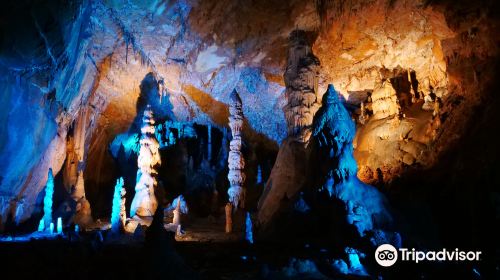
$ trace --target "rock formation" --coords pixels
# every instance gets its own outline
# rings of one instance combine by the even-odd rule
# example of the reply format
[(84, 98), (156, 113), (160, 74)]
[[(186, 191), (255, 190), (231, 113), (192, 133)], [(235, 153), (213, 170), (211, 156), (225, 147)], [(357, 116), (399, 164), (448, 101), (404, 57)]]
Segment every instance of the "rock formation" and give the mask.
[(91, 214), (91, 207), (89, 202), (86, 198), (85, 195), (84, 182), (84, 178), (83, 171), (79, 171), (76, 185), (74, 189), (71, 194), (72, 199), (76, 201), (76, 208), (75, 215), (73, 219), (75, 223), (81, 226), (85, 226), (89, 224), (93, 221)]
[(400, 110), (396, 93), (390, 81), (388, 80), (383, 80), (374, 90), (371, 96), (372, 101), (373, 119), (381, 119), (399, 114)]
[(48, 172), (48, 177), (45, 189), (45, 195), (43, 200), (43, 204), (44, 214), (42, 219), (44, 220), (43, 225), (44, 223), (45, 227), (50, 226), (52, 223), (52, 208), (53, 204), (54, 186), (54, 179), (51, 167)]
[(111, 226), (113, 233), (117, 233), (124, 229), (125, 224), (126, 220), (126, 208), (125, 204), (126, 200), (125, 196), (126, 194), (126, 190), (124, 186), (124, 182), (122, 177), (117, 180), (117, 182), (115, 186), (112, 204)]
[(158, 205), (155, 195), (155, 189), (157, 186), (157, 181), (156, 177), (157, 173), (156, 169), (157, 165), (161, 164), (158, 141), (156, 140), (153, 113), (149, 106), (145, 109), (142, 120), (140, 147), (138, 161), (137, 182), (135, 188), (136, 192), (132, 201), (130, 213), (131, 217), (137, 215), (143, 217), (152, 217), (154, 214)]
[(232, 231), (232, 208), (233, 210), (232, 204), (228, 202), (225, 206), (224, 208), (225, 214), (225, 232), (227, 233), (231, 233)]
[(241, 136), (243, 124), (243, 113), (241, 100), (235, 89), (231, 94), (231, 102), (229, 108), (230, 113), (229, 120), (229, 125), (231, 129), (232, 139), (230, 142), (230, 148), (228, 160), (228, 165), (229, 171), (227, 177), (230, 183), (230, 188), (228, 189), (229, 201), (233, 206), (235, 211), (239, 206), (244, 207), (245, 191), (243, 187), (246, 178), (243, 172), (245, 165), (245, 161), (241, 152), (242, 142), (242, 138)]
[(172, 224), (177, 225), (175, 226), (181, 225), (181, 215), (184, 214), (188, 214), (189, 209), (188, 208), (187, 204), (184, 198), (185, 197), (181, 195), (174, 199), (174, 200), (172, 204), (168, 210), (172, 210), (173, 214), (173, 217)]
[(322, 157), (323, 174), (323, 183), (322, 188), (328, 195), (344, 202), (347, 214), (346, 221), (357, 228), (359, 234), (363, 236), (369, 231), (375, 230), (376, 226), (392, 224), (392, 218), (386, 207), (386, 201), (382, 194), (371, 186), (365, 184), (358, 179), (357, 174), (357, 164), (353, 155), (353, 139), (356, 132), (354, 122), (342, 103), (338, 100), (338, 92), (335, 91), (333, 85), (329, 85), (327, 91), (323, 97), (323, 105), (316, 115), (313, 124), (313, 134), (314, 138), (319, 144), (319, 153)]
[(253, 235), (253, 227), (251, 217), (249, 212), (246, 212), (245, 219), (245, 240), (251, 244), (255, 243), (254, 242)]
[(226, 221), (226, 232), (228, 233), (232, 231), (232, 212), (237, 210), (239, 206), (243, 209), (245, 201), (245, 189), (243, 188), (246, 177), (243, 171), (245, 167), (245, 161), (241, 152), (242, 142), (241, 134), (244, 120), (243, 118), (242, 101), (235, 89), (233, 90), (230, 97), (231, 101), (229, 105), (229, 125), (231, 130), (232, 136), (230, 143), (230, 149), (228, 159), (228, 165), (229, 171), (227, 176), (230, 186), (227, 192), (229, 197), (229, 204), (225, 207)]
[(288, 130), (288, 136), (281, 144), (278, 155), (258, 205), (258, 221), (261, 228), (265, 228), (277, 213), (282, 209), (288, 207), (287, 203), (292, 200), (307, 181), (307, 164), (310, 154), (309, 139), (311, 135), (313, 118), (319, 107), (317, 100), (319, 61), (313, 54), (307, 40), (305, 31), (295, 30), (289, 36), (289, 46), (286, 70), (284, 75), (286, 87), (285, 97), (287, 102), (283, 109), (286, 118)]
[(320, 62), (312, 52), (310, 44), (307, 42), (306, 33), (301, 30), (294, 30), (289, 37), (289, 45), (286, 69), (284, 75), (284, 79), (286, 87), (285, 97), (288, 103), (283, 107), (287, 124), (288, 137), (294, 137), (298, 142), (307, 143), (310, 137), (313, 117), (319, 106), (317, 100), (317, 96)]
[(75, 215), (73, 221), (77, 224), (84, 226), (90, 224), (92, 221), (90, 204), (86, 198), (85, 194), (84, 171), (86, 163), (87, 147), (86, 140), (88, 137), (88, 132), (91, 109), (83, 108), (78, 113), (79, 117), (75, 122), (72, 132), (67, 138), (67, 156), (63, 170), (63, 178), (64, 184), (72, 199), (77, 203)]

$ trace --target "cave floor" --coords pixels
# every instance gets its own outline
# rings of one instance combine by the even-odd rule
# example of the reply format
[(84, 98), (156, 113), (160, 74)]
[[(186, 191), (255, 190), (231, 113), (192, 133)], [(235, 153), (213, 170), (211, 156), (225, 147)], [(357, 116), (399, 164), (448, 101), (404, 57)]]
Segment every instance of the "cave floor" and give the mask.
[[(224, 242), (233, 242), (240, 241), (244, 239), (244, 233), (239, 230), (236, 230), (231, 233), (225, 233), (225, 226), (224, 221), (215, 220), (211, 219), (198, 219), (182, 229), (183, 233), (175, 237), (176, 241), (185, 242), (213, 242), (217, 243)], [(169, 225), (167, 223), (166, 227)]]

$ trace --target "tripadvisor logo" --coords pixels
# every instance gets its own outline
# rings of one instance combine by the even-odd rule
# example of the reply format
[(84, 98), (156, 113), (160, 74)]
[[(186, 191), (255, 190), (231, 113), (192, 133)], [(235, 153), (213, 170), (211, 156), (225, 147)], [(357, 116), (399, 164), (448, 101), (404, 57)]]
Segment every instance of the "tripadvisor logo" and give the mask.
[(383, 244), (378, 247), (375, 252), (375, 258), (378, 264), (382, 266), (387, 267), (391, 266), (395, 264), (398, 258), (398, 253), (395, 247), (389, 244)]
[(452, 250), (443, 249), (439, 251), (418, 251), (414, 249), (399, 248), (399, 252), (395, 247), (389, 244), (383, 244), (378, 247), (375, 252), (375, 259), (379, 265), (386, 267), (394, 265), (398, 259), (398, 255), (401, 261), (409, 261), (417, 263), (421, 261), (479, 261), (480, 259), (481, 251), (462, 251), (458, 249)]

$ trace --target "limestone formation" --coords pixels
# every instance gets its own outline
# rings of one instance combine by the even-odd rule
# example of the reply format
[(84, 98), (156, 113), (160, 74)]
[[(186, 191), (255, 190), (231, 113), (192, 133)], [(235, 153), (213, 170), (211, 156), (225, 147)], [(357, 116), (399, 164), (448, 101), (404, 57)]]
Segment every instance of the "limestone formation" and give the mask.
[[(77, 203), (75, 215), (73, 219), (75, 223), (84, 226), (92, 222), (91, 211), (90, 205), (85, 196), (84, 172), (86, 157), (86, 149), (87, 149), (85, 141), (88, 136), (87, 132), (89, 125), (90, 109), (82, 108), (79, 112), (79, 117), (75, 122), (72, 134), (68, 135), (67, 146), (67, 157), (63, 171), (63, 181), (66, 188), (69, 192), (72, 199)], [(86, 209), (84, 214), (81, 209)]]
[(173, 214), (173, 219), (172, 224), (176, 225), (180, 225), (181, 223), (181, 215), (184, 214), (188, 214), (189, 209), (183, 195), (181, 195), (174, 199), (171, 206), (167, 209), (172, 210)]
[(375, 88), (371, 96), (372, 100), (373, 118), (376, 119), (381, 119), (399, 114), (400, 110), (399, 103), (398, 105), (396, 92), (393, 87), (390, 81), (388, 79), (384, 81), (379, 85)]
[(152, 217), (154, 214), (158, 205), (155, 195), (155, 189), (157, 186), (157, 173), (156, 168), (161, 162), (159, 151), (159, 144), (155, 136), (155, 122), (153, 117), (153, 113), (150, 106), (146, 107), (142, 120), (140, 147), (138, 162), (137, 180), (135, 188), (136, 193), (135, 194), (132, 202), (130, 214), (132, 217), (136, 215), (143, 217)]
[(125, 224), (126, 220), (126, 208), (125, 204), (126, 200), (125, 196), (126, 192), (123, 179), (122, 177), (117, 180), (114, 192), (112, 208), (111, 224), (113, 232), (117, 233), (124, 229)]
[(43, 201), (44, 205), (43, 210), (44, 208), (44, 214), (43, 218), (45, 227), (46, 227), (52, 224), (52, 208), (53, 204), (54, 184), (54, 179), (51, 167), (48, 172), (48, 177), (45, 189), (45, 196)]
[(232, 208), (233, 208), (231, 203), (227, 203), (225, 206), (224, 211), (225, 209), (225, 232), (227, 233), (231, 233), (232, 231)]
[(181, 221), (181, 217), (180, 202), (181, 204), (180, 199), (178, 199), (175, 208), (173, 211), (173, 222), (171, 222), (175, 225), (180, 225)]
[(365, 124), (368, 118), (368, 116), (367, 116), (364, 102), (361, 102), (360, 107), (360, 115), (358, 119), (361, 124)]
[(84, 226), (90, 224), (93, 220), (91, 214), (91, 207), (89, 202), (86, 198), (85, 195), (84, 182), (84, 178), (83, 171), (79, 171), (76, 185), (74, 189), (72, 189), (71, 197), (75, 200), (77, 204), (74, 218), (74, 222), (79, 225)]
[(305, 32), (301, 30), (294, 30), (289, 37), (289, 46), (286, 69), (284, 75), (286, 90), (285, 95), (287, 102), (283, 109), (285, 114), (287, 125), (288, 136), (294, 137), (298, 142), (307, 143), (310, 137), (311, 131), (311, 126), (314, 115), (319, 108), (319, 104), (317, 100), (318, 82), (319, 71), (320, 65), (319, 61), (312, 52), (310, 44), (308, 44)]
[(230, 115), (229, 118), (229, 124), (232, 134), (232, 139), (230, 142), (230, 150), (228, 160), (228, 165), (229, 171), (227, 176), (230, 183), (230, 188), (228, 189), (229, 201), (233, 206), (235, 211), (239, 206), (244, 207), (245, 191), (243, 187), (246, 178), (243, 172), (245, 165), (245, 161), (241, 152), (242, 143), (242, 139), (241, 135), (243, 123), (243, 113), (241, 100), (235, 89), (231, 94), (231, 102), (229, 108)]
[(290, 34), (287, 64), (284, 76), (286, 88), (285, 95), (287, 104), (283, 108), (288, 129), (288, 136), (281, 144), (275, 163), (258, 204), (258, 212), (257, 219), (262, 229), (268, 227), (273, 218), (282, 210), (288, 207), (287, 202), (293, 199), (305, 184), (308, 170), (307, 163), (309, 159), (311, 149), (308, 145), (312, 130), (313, 117), (320, 106), (317, 99), (319, 60), (314, 56), (308, 43), (305, 31), (295, 30)]
[(314, 125), (313, 136), (320, 146), (320, 153), (324, 158), (322, 161), (324, 166), (329, 167), (319, 176), (323, 176), (323, 184), (322, 188), (328, 195), (344, 202), (347, 214), (346, 221), (356, 227), (360, 235), (363, 236), (369, 231), (373, 230), (377, 225), (390, 223), (392, 219), (385, 205), (386, 203), (385, 199), (381, 193), (371, 186), (365, 184), (358, 179), (357, 174), (357, 164), (353, 155), (353, 140), (356, 131), (354, 122), (348, 112), (340, 101), (333, 85), (329, 85), (327, 91), (323, 97), (323, 105), (317, 114), (314, 120)]

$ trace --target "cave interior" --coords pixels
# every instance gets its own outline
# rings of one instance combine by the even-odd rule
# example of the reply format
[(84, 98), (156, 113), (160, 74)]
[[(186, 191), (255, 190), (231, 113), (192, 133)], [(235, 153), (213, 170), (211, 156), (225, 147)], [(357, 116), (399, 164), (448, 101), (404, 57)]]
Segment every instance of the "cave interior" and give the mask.
[[(346, 1), (324, 0), (94, 0), (22, 0), (5, 2), (0, 13), (0, 251), (3, 266), (22, 278), (65, 278), (276, 279), (496, 279), (500, 276), (500, 186), (498, 133), (499, 121), (500, 2), (492, 0), (358, 0)], [(452, 250), (481, 251), (481, 259), (467, 261), (417, 262), (399, 260), (393, 267), (384, 267), (374, 256), (382, 244), (425, 251)]]

